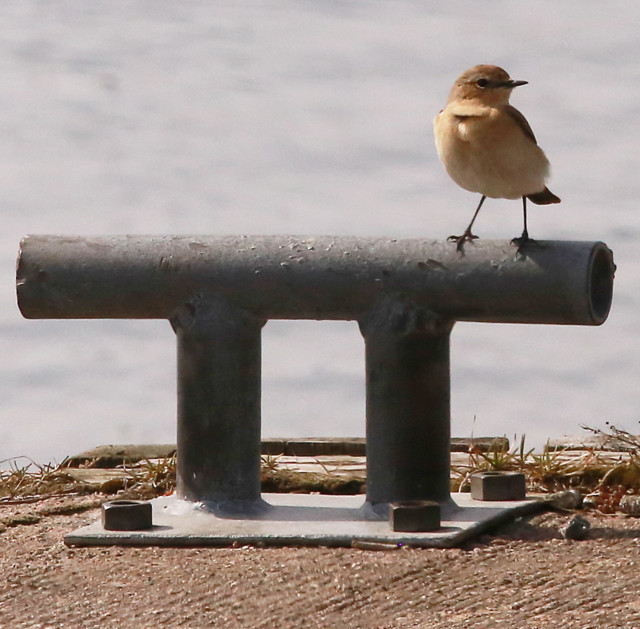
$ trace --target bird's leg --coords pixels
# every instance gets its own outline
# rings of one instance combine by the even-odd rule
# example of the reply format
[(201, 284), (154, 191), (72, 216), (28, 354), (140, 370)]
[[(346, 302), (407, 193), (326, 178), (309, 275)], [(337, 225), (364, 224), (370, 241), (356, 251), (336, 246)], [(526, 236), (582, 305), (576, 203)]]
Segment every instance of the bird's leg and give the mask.
[(511, 242), (521, 248), (524, 244), (536, 242), (531, 238), (529, 237), (527, 223), (527, 208), (526, 197), (524, 196), (522, 197), (523, 203), (523, 212), (524, 224), (523, 231), (521, 237), (513, 238)]
[(521, 236), (521, 240), (524, 241), (530, 240), (529, 239), (527, 223), (527, 200), (525, 196), (522, 197), (523, 203), (523, 231)]
[(458, 236), (454, 235), (449, 236), (447, 240), (451, 242), (456, 242), (456, 247), (457, 251), (462, 252), (465, 241), (471, 241), (478, 238), (476, 235), (472, 234), (471, 230), (473, 225), (480, 210), (485, 200), (486, 196), (483, 195), (477, 207), (470, 223), (462, 235)]

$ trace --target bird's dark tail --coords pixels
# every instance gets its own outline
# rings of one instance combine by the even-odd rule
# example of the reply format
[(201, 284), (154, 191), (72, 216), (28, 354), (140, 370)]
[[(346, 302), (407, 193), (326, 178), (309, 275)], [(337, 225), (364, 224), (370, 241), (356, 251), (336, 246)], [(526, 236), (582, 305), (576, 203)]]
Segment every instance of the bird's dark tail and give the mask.
[(527, 198), (536, 204), (541, 205), (560, 203), (561, 199), (555, 195), (546, 187), (545, 187), (543, 191), (533, 194), (527, 195)]

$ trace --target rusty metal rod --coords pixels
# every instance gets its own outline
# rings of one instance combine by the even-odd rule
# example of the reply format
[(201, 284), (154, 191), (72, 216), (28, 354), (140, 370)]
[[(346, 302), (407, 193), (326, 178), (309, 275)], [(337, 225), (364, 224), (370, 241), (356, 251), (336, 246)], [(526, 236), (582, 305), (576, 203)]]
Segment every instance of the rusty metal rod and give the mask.
[(537, 241), (520, 251), (507, 241), (477, 241), (467, 244), (462, 255), (449, 243), (424, 239), (361, 238), (342, 236), (301, 237), (295, 236), (108, 236), (92, 237), (35, 235), (22, 240), (17, 271), (19, 308), (26, 318), (166, 318), (196, 294), (213, 294), (261, 319), (312, 319), (359, 320), (387, 295), (408, 296), (414, 305), (426, 308), (445, 320), (521, 323), (598, 325), (604, 322), (611, 306), (614, 266), (611, 251), (602, 242)]

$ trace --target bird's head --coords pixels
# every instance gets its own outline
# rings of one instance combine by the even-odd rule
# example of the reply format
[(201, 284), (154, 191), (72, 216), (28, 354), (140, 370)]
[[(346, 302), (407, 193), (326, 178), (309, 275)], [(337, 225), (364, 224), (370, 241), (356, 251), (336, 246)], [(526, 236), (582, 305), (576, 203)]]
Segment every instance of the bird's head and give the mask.
[(453, 85), (448, 102), (464, 100), (476, 100), (487, 105), (503, 105), (508, 104), (511, 91), (515, 87), (527, 84), (527, 81), (512, 80), (506, 71), (497, 66), (489, 65), (478, 65), (461, 74)]

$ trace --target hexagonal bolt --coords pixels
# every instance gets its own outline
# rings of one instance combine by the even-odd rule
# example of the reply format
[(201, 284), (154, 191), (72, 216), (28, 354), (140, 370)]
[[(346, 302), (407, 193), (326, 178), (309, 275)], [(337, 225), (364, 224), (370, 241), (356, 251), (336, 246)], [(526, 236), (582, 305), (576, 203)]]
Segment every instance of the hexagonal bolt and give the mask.
[(152, 521), (152, 507), (151, 502), (131, 500), (116, 500), (108, 502), (102, 504), (102, 525), (105, 530), (116, 530), (120, 531), (149, 529), (153, 526)]
[(526, 497), (526, 486), (524, 474), (517, 472), (482, 472), (471, 475), (471, 497), (476, 500), (485, 501), (497, 501), (524, 500)]
[(390, 503), (390, 523), (393, 530), (400, 532), (423, 532), (436, 530), (440, 528), (441, 519), (439, 502), (426, 500), (415, 500)]

